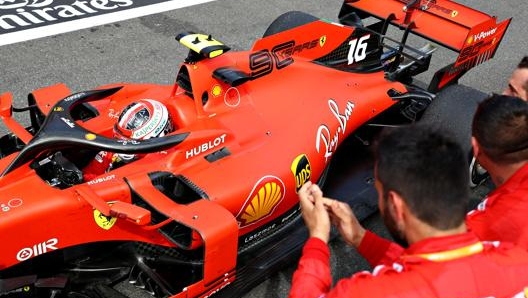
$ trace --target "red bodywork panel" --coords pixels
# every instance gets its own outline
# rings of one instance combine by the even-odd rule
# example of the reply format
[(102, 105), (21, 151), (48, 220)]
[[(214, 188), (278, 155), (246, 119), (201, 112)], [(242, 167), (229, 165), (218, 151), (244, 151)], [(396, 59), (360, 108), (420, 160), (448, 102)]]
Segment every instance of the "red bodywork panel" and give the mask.
[[(272, 233), (281, 223), (299, 213), (297, 191), (306, 180), (318, 181), (340, 144), (358, 129), (396, 104), (389, 94), (403, 94), (407, 92), (405, 84), (387, 79), (383, 67), (355, 70), (355, 61), (367, 59), (374, 36), (351, 27), (320, 20), (256, 40), (251, 51), (227, 52), (213, 58), (200, 58), (194, 53), (182, 64), (175, 85), (139, 84), (110, 84), (96, 88), (114, 90), (106, 95), (84, 103), (95, 115), (86, 120), (69, 121), (63, 109), (88, 93), (71, 94), (66, 85), (58, 84), (37, 90), (30, 94), (43, 117), (57, 119), (56, 128), (68, 142), (52, 141), (39, 152), (26, 149), (37, 144), (36, 139), (51, 131), (29, 132), (11, 117), (11, 94), (0, 95), (0, 118), (26, 147), (0, 159), (2, 206), (9, 206), (0, 218), (0, 229), (3, 239), (0, 271), (53, 251), (99, 242), (129, 241), (164, 247), (175, 247), (185, 250), (203, 249), (203, 276), (199, 281), (189, 285), (172, 297), (197, 297), (211, 294), (234, 281), (238, 247), (255, 243), (266, 233)], [(123, 108), (133, 101), (147, 98), (166, 104), (176, 129), (167, 138), (181, 138), (175, 145), (145, 152), (141, 159), (103, 174), (96, 178), (62, 189), (53, 186), (36, 171), (46, 154), (74, 147), (81, 151), (113, 138), (112, 128)], [(486, 28), (474, 25), (489, 21), (489, 16), (450, 1), (437, 0), (435, 5), (424, 11), (413, 11), (414, 31), (457, 50), (464, 50), (467, 35)], [(407, 27), (402, 1), (390, 0), (378, 1), (360, 0), (349, 4), (385, 19), (394, 12), (394, 23)], [(164, 179), (176, 179), (185, 189), (184, 196), (164, 193), (158, 183)], [(324, 64), (329, 58), (345, 61), (342, 69)], [(121, 142), (120, 146), (132, 148), (143, 144)], [(500, 36), (504, 33), (504, 25), (499, 25)], [(365, 46), (362, 53), (354, 47)], [(177, 230), (184, 236), (170, 234)]]

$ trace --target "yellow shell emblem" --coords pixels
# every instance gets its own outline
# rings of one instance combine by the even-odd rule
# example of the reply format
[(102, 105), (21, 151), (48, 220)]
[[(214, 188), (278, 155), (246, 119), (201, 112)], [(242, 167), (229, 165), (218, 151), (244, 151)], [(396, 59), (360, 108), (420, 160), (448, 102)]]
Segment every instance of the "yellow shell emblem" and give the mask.
[(274, 176), (265, 176), (259, 180), (256, 184), (238, 216), (237, 217), (241, 228), (254, 223), (272, 214), (277, 206), (284, 197), (284, 184), (281, 180)]
[(453, 10), (451, 14), (451, 17), (454, 18), (458, 15), (458, 11), (457, 10)]
[(94, 219), (97, 225), (103, 229), (105, 230), (109, 230), (114, 225), (117, 220), (117, 218), (116, 217), (106, 216), (96, 209), (93, 213)]

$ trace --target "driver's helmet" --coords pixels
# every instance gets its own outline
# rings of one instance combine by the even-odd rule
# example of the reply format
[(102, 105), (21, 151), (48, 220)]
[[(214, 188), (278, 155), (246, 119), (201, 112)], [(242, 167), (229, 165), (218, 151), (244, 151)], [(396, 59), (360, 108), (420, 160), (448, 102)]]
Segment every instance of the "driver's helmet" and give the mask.
[(154, 137), (162, 137), (173, 130), (173, 125), (166, 106), (158, 101), (151, 99), (141, 99), (126, 106), (121, 113), (114, 127), (114, 133), (117, 138), (124, 139), (144, 140)]

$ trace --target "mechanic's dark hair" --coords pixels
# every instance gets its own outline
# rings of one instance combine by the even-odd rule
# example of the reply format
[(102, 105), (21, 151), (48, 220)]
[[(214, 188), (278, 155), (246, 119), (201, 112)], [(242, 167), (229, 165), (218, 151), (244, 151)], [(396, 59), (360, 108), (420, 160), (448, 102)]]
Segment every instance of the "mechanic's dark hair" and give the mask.
[(484, 153), (494, 162), (502, 164), (516, 163), (524, 160), (528, 160), (528, 103), (517, 97), (494, 94), (479, 104), (475, 113), (472, 125), (472, 134), (476, 139)]
[(528, 56), (524, 56), (519, 63), (517, 67), (518, 68), (528, 68)]
[(445, 132), (433, 127), (422, 124), (413, 124), (413, 125), (391, 129), (387, 128), (382, 132), (377, 142), (376, 154), (376, 170), (377, 178), (382, 184), (384, 193), (383, 197), (387, 198), (388, 191), (393, 191), (399, 194), (409, 207), (412, 213), (422, 221), (439, 230), (446, 230), (458, 227), (463, 223), (469, 202), (469, 192), (467, 155), (453, 137)]
[[(519, 69), (528, 69), (528, 56), (524, 56), (519, 63), (517, 67)], [(522, 87), (528, 92), (528, 79), (523, 85)]]

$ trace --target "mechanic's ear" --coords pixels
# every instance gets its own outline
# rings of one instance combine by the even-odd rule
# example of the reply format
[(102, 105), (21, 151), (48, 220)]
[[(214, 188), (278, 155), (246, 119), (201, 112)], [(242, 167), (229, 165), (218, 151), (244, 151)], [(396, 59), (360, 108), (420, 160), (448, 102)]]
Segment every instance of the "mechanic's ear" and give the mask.
[(389, 211), (393, 217), (397, 222), (401, 222), (404, 218), (404, 211), (406, 208), (405, 202), (403, 199), (397, 192), (393, 191), (389, 191), (388, 196)]
[(478, 156), (480, 151), (479, 150), (479, 146), (478, 142), (475, 137), (471, 137), (471, 141), (473, 150), (473, 154), (475, 158)]

